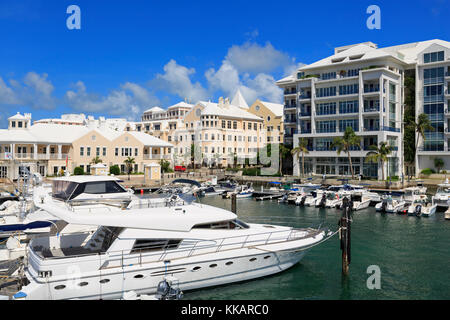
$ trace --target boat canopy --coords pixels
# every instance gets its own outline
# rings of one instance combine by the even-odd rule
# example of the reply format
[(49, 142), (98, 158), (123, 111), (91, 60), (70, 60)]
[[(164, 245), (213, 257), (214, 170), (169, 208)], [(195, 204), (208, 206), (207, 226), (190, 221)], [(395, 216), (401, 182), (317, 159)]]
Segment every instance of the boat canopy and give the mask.
[(47, 196), (35, 195), (33, 199), (35, 206), (64, 221), (70, 224), (100, 226), (119, 227), (137, 229), (187, 232), (191, 230), (194, 225), (220, 222), (233, 220), (237, 218), (235, 214), (229, 211), (211, 206), (190, 204), (181, 206), (134, 209), (112, 211), (92, 212), (73, 212), (68, 208), (57, 205), (51, 197)]
[(176, 179), (171, 182), (172, 184), (176, 183), (180, 183), (189, 184), (199, 187), (201, 187), (201, 184), (198, 182), (194, 180), (186, 179)]

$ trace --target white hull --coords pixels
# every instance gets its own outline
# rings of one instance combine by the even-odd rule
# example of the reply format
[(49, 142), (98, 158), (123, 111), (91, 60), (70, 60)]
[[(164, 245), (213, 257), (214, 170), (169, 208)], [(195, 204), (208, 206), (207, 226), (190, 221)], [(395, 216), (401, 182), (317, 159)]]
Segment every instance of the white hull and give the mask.
[[(238, 250), (232, 250), (228, 253), (220, 252), (216, 254), (208, 254), (205, 262), (205, 256), (191, 257), (183, 259), (175, 259), (176, 263), (167, 266), (167, 275), (172, 275), (179, 280), (179, 287), (184, 291), (226, 284), (253, 279), (279, 273), (291, 267), (300, 261), (307, 251), (296, 251), (291, 250), (283, 251), (275, 251), (279, 245), (268, 245), (259, 247), (268, 251), (263, 253), (258, 249), (252, 249), (246, 248)], [(83, 274), (78, 277), (66, 278), (53, 281), (40, 278), (34, 278), (27, 271), (27, 277), (33, 281), (20, 291), (26, 294), (26, 299), (34, 300), (61, 299), (120, 299), (124, 292), (133, 291), (139, 294), (155, 294), (158, 283), (165, 277), (165, 266), (162, 261), (140, 265), (136, 264), (122, 268), (102, 269), (100, 273), (96, 271)], [(56, 286), (65, 286), (65, 289), (55, 290)], [(99, 282), (106, 279), (110, 281), (103, 284)], [(143, 278), (135, 278), (136, 275), (143, 275)], [(88, 283), (80, 288), (79, 283)], [(197, 267), (201, 268), (197, 271), (192, 270)], [(212, 269), (211, 265), (218, 265)], [(233, 261), (231, 265), (226, 264)]]
[(357, 211), (360, 210), (362, 210), (368, 208), (371, 202), (371, 200), (369, 199), (361, 202), (354, 202), (353, 205), (353, 209)]

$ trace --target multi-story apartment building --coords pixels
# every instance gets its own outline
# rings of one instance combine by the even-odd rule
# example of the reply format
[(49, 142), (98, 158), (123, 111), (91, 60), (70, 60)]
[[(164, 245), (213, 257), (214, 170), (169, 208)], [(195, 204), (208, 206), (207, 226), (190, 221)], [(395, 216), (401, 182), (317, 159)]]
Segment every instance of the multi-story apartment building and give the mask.
[[(356, 173), (364, 176), (381, 178), (381, 165), (364, 161), (371, 145), (376, 145), (386, 140), (394, 149), (387, 162), (384, 169), (388, 176), (400, 176), (405, 173), (403, 155), (403, 116), (405, 96), (404, 84), (406, 74), (414, 76), (416, 85), (415, 109), (416, 119), (420, 113), (427, 113), (435, 130), (426, 133), (425, 141), (419, 138), (415, 165), (417, 174), (422, 168), (433, 167), (434, 158), (443, 157), (446, 168), (450, 168), (450, 138), (449, 134), (450, 122), (447, 118), (449, 102), (450, 64), (450, 43), (442, 40), (432, 40), (382, 48), (378, 48), (376, 44), (369, 42), (336, 48), (334, 55), (298, 69), (296, 73), (277, 82), (278, 86), (285, 90), (285, 143), (297, 146), (299, 138), (307, 139), (310, 152), (306, 157), (306, 171), (318, 174), (349, 175), (349, 165), (345, 153), (338, 156), (331, 146), (334, 137), (341, 135), (349, 125), (361, 138), (361, 145), (351, 152)], [(297, 175), (299, 172), (299, 163), (295, 159), (294, 166)]]
[(234, 103), (241, 105), (239, 106), (235, 105), (227, 99), (220, 98), (218, 103), (200, 101), (188, 112), (183, 120), (183, 127), (175, 131), (173, 139), (176, 144), (175, 151), (175, 162), (187, 165), (191, 164), (191, 146), (195, 145), (196, 163), (211, 164), (226, 166), (233, 163), (235, 155), (241, 161), (246, 158), (251, 159), (256, 157), (258, 149), (266, 145), (266, 132), (263, 119), (253, 114), (248, 111), (248, 105), (241, 102), (237, 99), (233, 99)]
[(267, 143), (284, 143), (284, 106), (280, 104), (268, 102), (257, 99), (249, 108), (248, 111), (260, 117), (264, 120), (264, 126), (266, 130)]
[[(354, 148), (351, 154), (355, 174), (371, 177), (381, 176), (381, 167), (375, 163), (366, 163), (364, 159), (371, 145), (377, 145), (382, 141), (388, 141), (394, 150), (385, 166), (389, 176), (400, 175), (402, 164), (402, 135), (401, 130), (403, 95), (403, 69), (404, 63), (400, 57), (377, 48), (375, 44), (368, 42), (350, 46), (336, 48), (334, 55), (298, 69), (295, 75), (279, 80), (276, 84), (285, 90), (285, 144), (291, 144), (296, 147), (300, 138), (307, 139), (309, 152), (305, 159), (306, 171), (317, 174), (350, 175), (350, 169), (347, 155), (342, 153), (339, 157), (332, 145), (334, 137), (342, 136), (347, 127), (352, 127), (361, 138), (361, 145)], [(299, 163), (294, 159), (294, 174), (299, 174)]]
[(32, 172), (38, 172), (42, 175), (55, 175), (66, 169), (71, 173), (77, 165), (89, 173), (92, 160), (98, 156), (107, 166), (118, 165), (122, 172), (126, 172), (125, 159), (132, 156), (135, 160), (134, 171), (144, 172), (144, 165), (164, 159), (171, 159), (173, 145), (144, 133), (135, 131), (127, 131), (128, 125), (123, 125), (121, 131), (117, 126), (111, 125), (118, 121), (106, 121), (103, 117), (98, 120), (91, 119), (83, 124), (57, 123), (50, 122), (38, 123), (31, 125), (31, 114), (18, 114), (9, 118), (9, 127), (0, 131), (0, 178), (16, 179), (21, 175), (20, 166), (25, 166)]
[(430, 120), (434, 130), (425, 133), (425, 140), (419, 137), (419, 144), (415, 162), (416, 168), (416, 174), (425, 168), (434, 168), (434, 159), (439, 158), (444, 161), (444, 167), (441, 169), (450, 170), (450, 89), (450, 42), (438, 40), (420, 42), (415, 45), (408, 45), (400, 49), (404, 55), (414, 61), (410, 66), (415, 71), (416, 87), (416, 119), (421, 112), (427, 114)]

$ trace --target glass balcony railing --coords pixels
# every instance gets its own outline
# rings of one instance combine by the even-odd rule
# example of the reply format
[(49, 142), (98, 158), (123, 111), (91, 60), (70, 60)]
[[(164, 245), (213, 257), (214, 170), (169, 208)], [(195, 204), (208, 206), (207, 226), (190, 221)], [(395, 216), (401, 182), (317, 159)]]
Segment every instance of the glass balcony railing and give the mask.
[(369, 127), (364, 127), (363, 131), (380, 131), (380, 130), (379, 126), (373, 126)]
[(375, 85), (373, 86), (364, 86), (364, 93), (377, 92), (381, 91), (379, 89), (379, 85)]
[(398, 132), (400, 132), (400, 128), (389, 127), (387, 126), (383, 126), (382, 129), (382, 131)]
[(378, 112), (380, 111), (380, 107), (378, 106), (364, 106), (364, 112)]

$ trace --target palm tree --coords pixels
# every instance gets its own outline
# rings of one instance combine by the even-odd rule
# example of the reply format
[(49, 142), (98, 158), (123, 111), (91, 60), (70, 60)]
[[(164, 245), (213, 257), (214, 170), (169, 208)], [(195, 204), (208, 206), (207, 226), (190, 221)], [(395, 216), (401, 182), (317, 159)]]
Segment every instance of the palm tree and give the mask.
[(298, 146), (291, 150), (291, 154), (294, 156), (297, 155), (296, 159), (298, 163), (298, 161), (301, 153), (302, 157), (302, 177), (304, 178), (305, 171), (304, 162), (304, 156), (309, 153), (307, 146), (308, 146), (308, 142), (307, 140), (303, 138), (299, 138), (299, 142)]
[(279, 146), (279, 161), (280, 165), (279, 169), (281, 177), (283, 175), (282, 170), (282, 162), (284, 158), (286, 158), (287, 155), (291, 153), (291, 149), (287, 147), (283, 144), (280, 143)]
[(354, 146), (360, 146), (361, 141), (361, 137), (357, 136), (354, 131), (352, 127), (347, 127), (344, 133), (343, 137), (335, 137), (331, 146), (336, 148), (337, 153), (339, 156), (342, 151), (343, 151), (347, 153), (349, 161), (350, 168), (352, 176), (352, 179), (354, 179), (354, 171), (352, 165), (351, 157), (350, 155), (351, 147)]
[(415, 150), (415, 154), (417, 154), (417, 151), (419, 143), (419, 139), (421, 136), (424, 141), (425, 141), (426, 137), (425, 138), (425, 133), (428, 131), (433, 131), (435, 130), (431, 123), (427, 114), (423, 113), (418, 116), (417, 123), (413, 121), (410, 122), (410, 126), (415, 128), (415, 132), (417, 133), (416, 143)]
[(388, 142), (384, 141), (380, 142), (378, 147), (375, 145), (370, 146), (371, 151), (368, 152), (365, 160), (366, 162), (379, 163), (381, 164), (382, 174), (382, 178), (383, 182), (385, 180), (384, 169), (384, 163), (388, 161), (388, 156), (392, 151), (393, 150), (392, 146), (388, 146)]
[(444, 166), (444, 162), (443, 159), (439, 158), (435, 158), (434, 161), (434, 165), (438, 171), (439, 174), (441, 170)]
[(100, 156), (97, 156), (91, 160), (91, 164), (95, 164), (102, 163), (102, 160), (98, 157)]
[(132, 169), (132, 165), (135, 163), (135, 159), (131, 157), (128, 157), (128, 158), (124, 160), (125, 165), (126, 164), (128, 172), (128, 180), (130, 180), (130, 174)]

